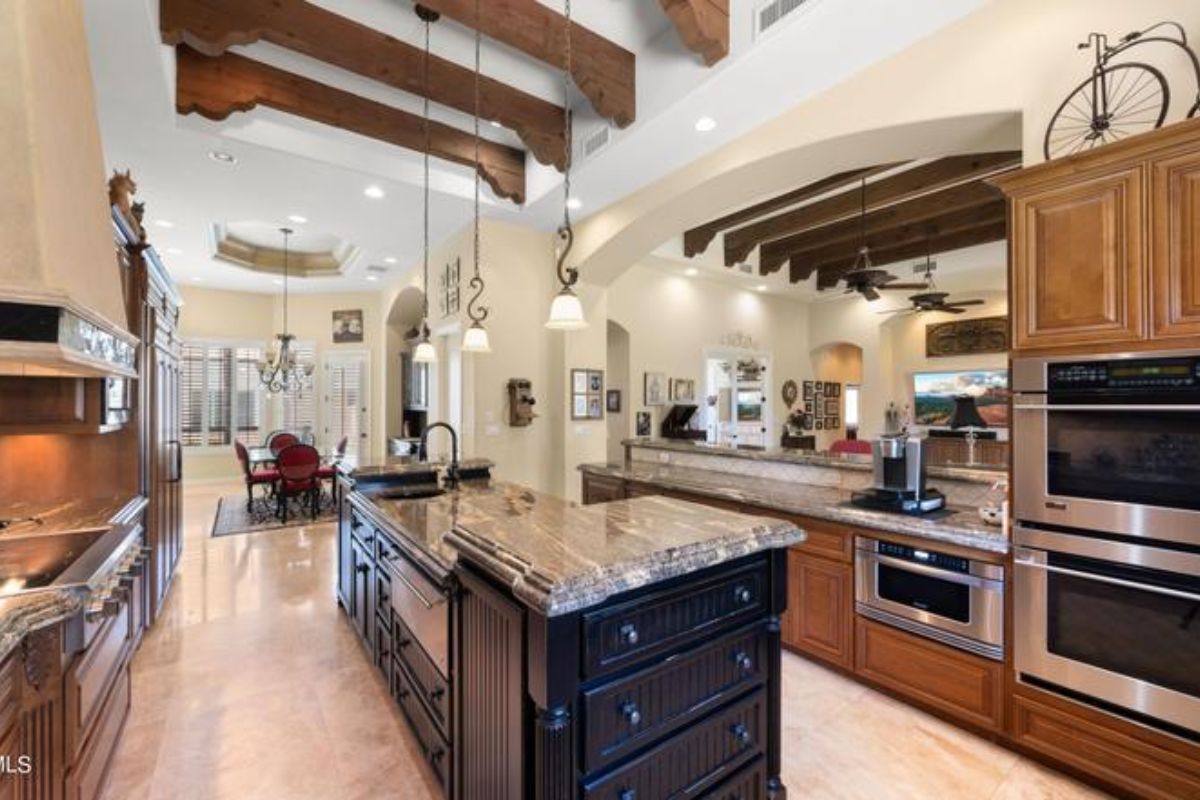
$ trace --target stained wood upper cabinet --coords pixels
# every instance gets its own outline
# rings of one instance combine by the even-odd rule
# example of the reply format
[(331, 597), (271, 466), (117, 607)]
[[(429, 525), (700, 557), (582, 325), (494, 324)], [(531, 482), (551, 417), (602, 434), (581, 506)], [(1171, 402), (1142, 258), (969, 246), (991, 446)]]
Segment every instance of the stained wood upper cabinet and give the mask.
[(1150, 212), (1152, 222), (1151, 277), (1153, 289), (1153, 335), (1156, 339), (1200, 335), (1200, 143), (1188, 151), (1155, 162), (1152, 166)]
[(1012, 297), (1013, 345), (1015, 351), (1075, 350), (1114, 351), (1200, 345), (1200, 119), (1184, 122), (1068, 158), (1054, 160), (993, 180), (1010, 198), (1010, 250)]

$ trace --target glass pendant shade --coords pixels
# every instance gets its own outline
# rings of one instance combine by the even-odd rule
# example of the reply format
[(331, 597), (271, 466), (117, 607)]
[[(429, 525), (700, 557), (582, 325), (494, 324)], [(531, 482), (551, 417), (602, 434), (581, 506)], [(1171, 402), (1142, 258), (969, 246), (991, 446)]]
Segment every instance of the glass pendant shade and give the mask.
[(469, 327), (466, 331), (463, 338), (462, 347), (462, 352), (479, 353), (491, 353), (490, 343), (487, 331), (480, 323), (476, 322)]
[(436, 350), (430, 341), (426, 338), (419, 342), (414, 351), (413, 356), (413, 361), (417, 363), (435, 363), (437, 360)]
[(547, 328), (557, 330), (579, 330), (587, 327), (582, 305), (580, 299), (570, 287), (564, 286), (552, 302), (549, 319), (546, 323)]

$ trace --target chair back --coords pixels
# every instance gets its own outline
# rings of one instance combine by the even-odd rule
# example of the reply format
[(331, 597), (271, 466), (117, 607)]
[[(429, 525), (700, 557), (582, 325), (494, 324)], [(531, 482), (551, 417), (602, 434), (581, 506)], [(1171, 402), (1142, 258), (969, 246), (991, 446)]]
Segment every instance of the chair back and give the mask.
[(274, 438), (280, 434), (287, 432), (281, 429), (280, 429), (272, 431), (265, 437), (264, 442), (264, 446), (269, 448)]
[(267, 446), (277, 458), (283, 450), (299, 443), (299, 439), (295, 435), (285, 432), (281, 432), (274, 435)]
[(842, 439), (834, 442), (830, 448), (830, 454), (871, 454), (873, 449), (869, 440), (860, 440)]
[(313, 446), (296, 443), (286, 447), (277, 454), (277, 468), (284, 481), (291, 482), (299, 482), (306, 481), (314, 477), (320, 465), (320, 454)]
[(343, 436), (339, 441), (335, 449), (335, 453), (337, 460), (341, 460), (345, 455), (348, 444), (348, 436)]
[(251, 476), (251, 470), (249, 462), (249, 455), (245, 446), (239, 441), (234, 441), (236, 455), (242, 468), (245, 478), (249, 479)]

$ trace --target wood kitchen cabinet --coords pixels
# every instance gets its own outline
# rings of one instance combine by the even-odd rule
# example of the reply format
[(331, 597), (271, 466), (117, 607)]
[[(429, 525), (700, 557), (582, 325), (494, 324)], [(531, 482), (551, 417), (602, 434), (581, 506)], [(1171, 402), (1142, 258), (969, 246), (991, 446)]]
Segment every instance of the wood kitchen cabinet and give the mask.
[(817, 557), (809, 556), (798, 550), (790, 550), (789, 555), (789, 598), (784, 627), (784, 644), (848, 670), (852, 665), (853, 653), (853, 632), (854, 582), (852, 566)]
[(1190, 120), (1081, 154), (1040, 164), (993, 180), (1010, 198), (1009, 247), (1013, 351), (1126, 351), (1200, 346), (1200, 120)]

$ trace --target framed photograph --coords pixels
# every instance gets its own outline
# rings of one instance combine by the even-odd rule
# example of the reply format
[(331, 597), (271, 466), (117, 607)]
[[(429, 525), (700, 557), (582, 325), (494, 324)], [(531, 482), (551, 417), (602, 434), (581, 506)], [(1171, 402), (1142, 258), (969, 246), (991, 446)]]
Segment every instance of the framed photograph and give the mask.
[(362, 343), (364, 334), (363, 312), (360, 308), (352, 310), (336, 310), (332, 312), (332, 340), (334, 344), (357, 343)]
[(824, 429), (824, 423), (823, 419), (817, 419), (815, 422), (815, 430), (819, 431)]
[(814, 402), (811, 400), (809, 400), (804, 403), (804, 409), (805, 413), (811, 415), (814, 411)]
[(649, 412), (641, 411), (636, 413), (636, 435), (639, 437), (647, 437), (651, 436), (651, 415)]
[(588, 400), (586, 395), (573, 395), (572, 416), (572, 420), (577, 420), (588, 419)]
[(588, 370), (572, 370), (572, 394), (586, 394), (588, 391)]
[(839, 417), (831, 417), (827, 419), (827, 428), (832, 429), (841, 429), (841, 424)]
[(803, 387), (803, 392), (802, 396), (805, 401), (811, 399), (814, 393), (814, 382), (809, 380), (805, 380), (802, 385)]
[(644, 377), (644, 404), (648, 406), (657, 406), (664, 405), (667, 401), (667, 393), (668, 385), (665, 373), (657, 372), (645, 372)]
[(816, 381), (814, 384), (814, 391), (817, 393), (824, 393), (824, 382), (820, 381)]
[(599, 371), (590, 371), (588, 374), (588, 386), (587, 391), (590, 393), (599, 393), (603, 391), (603, 372)]
[(621, 409), (621, 390), (611, 389), (606, 392), (606, 408), (609, 413), (620, 413)]
[(840, 414), (840, 400), (836, 398), (828, 398), (824, 401), (823, 412), (825, 416), (836, 416)]
[(603, 410), (600, 396), (588, 396), (588, 405), (587, 410), (589, 419), (603, 419)]
[(692, 379), (671, 379), (669, 386), (670, 401), (680, 403), (690, 403), (695, 402), (695, 381)]
[(596, 370), (572, 369), (570, 381), (571, 391), (571, 419), (576, 420), (594, 420), (603, 418), (604, 408), (603, 371)]
[(829, 397), (840, 397), (841, 393), (841, 383), (826, 383), (826, 395)]

